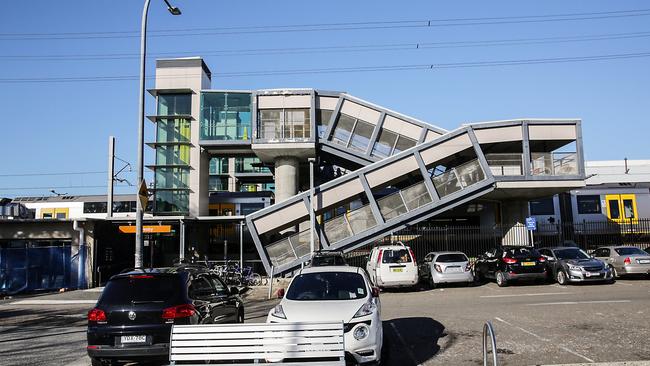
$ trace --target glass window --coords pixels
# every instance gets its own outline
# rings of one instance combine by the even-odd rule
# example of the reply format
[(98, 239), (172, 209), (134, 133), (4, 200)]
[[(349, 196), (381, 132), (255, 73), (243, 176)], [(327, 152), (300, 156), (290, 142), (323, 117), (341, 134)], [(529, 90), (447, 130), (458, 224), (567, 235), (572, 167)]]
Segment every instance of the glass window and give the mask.
[(373, 131), (375, 126), (371, 124), (361, 120), (357, 120), (357, 122), (353, 132), (349, 147), (353, 149), (358, 151), (365, 152), (368, 148)]
[(83, 212), (86, 213), (106, 213), (107, 211), (107, 202), (84, 202), (83, 208)]
[[(117, 213), (124, 212), (135, 212), (136, 210), (136, 202), (134, 201), (115, 201), (117, 202), (113, 202), (113, 212)], [(104, 205), (104, 210), (106, 206), (107, 205)]]
[(406, 137), (404, 136), (398, 135), (397, 144), (396, 142), (395, 148), (392, 154), (393, 155), (394, 155), (402, 151), (404, 151), (410, 148), (415, 146), (417, 143), (417, 141)]
[(251, 132), (251, 93), (206, 92), (201, 94), (201, 107), (200, 138), (208, 140), (249, 140)]
[(156, 165), (190, 165), (190, 147), (186, 145), (162, 145), (156, 147)]
[(332, 141), (340, 144), (347, 145), (356, 120), (353, 118), (342, 113), (339, 117), (332, 137)]
[(224, 157), (216, 157), (210, 159), (209, 170), (209, 174), (211, 175), (215, 175), (228, 174), (229, 168), (229, 159)]
[(42, 218), (45, 219), (49, 219), (53, 218), (53, 213), (49, 212), (45, 213), (42, 213)]
[(579, 214), (596, 214), (601, 213), (600, 196), (598, 195), (578, 195), (576, 198), (577, 201), (578, 211)]
[(329, 124), (329, 122), (333, 113), (333, 111), (332, 110), (328, 110), (318, 109), (316, 115), (316, 120), (318, 127), (318, 134), (320, 138), (323, 138)]
[(229, 187), (229, 177), (215, 176), (209, 176), (208, 190), (211, 191), (227, 191), (229, 190), (228, 185)]
[(67, 214), (64, 212), (57, 212), (56, 214), (56, 218), (59, 219), (65, 219), (67, 218)]
[(188, 191), (175, 191), (171, 190), (169, 191), (155, 191), (155, 206), (156, 212), (165, 213), (184, 213), (188, 212), (189, 200)]
[(309, 109), (296, 109), (294, 110), (285, 110), (284, 130), (284, 134), (283, 138), (288, 139), (310, 139), (310, 120)]
[(148, 303), (160, 301), (166, 303), (182, 300), (184, 286), (179, 275), (141, 275), (137, 276), (133, 276), (116, 278), (109, 281), (103, 291), (98, 304), (105, 305), (117, 305), (132, 306), (133, 302), (138, 302), (140, 301)]
[(162, 116), (183, 115), (191, 115), (191, 94), (159, 94), (158, 97), (158, 115)]
[(505, 257), (516, 258), (535, 257), (539, 257), (540, 256), (538, 252), (533, 248), (525, 247), (522, 247), (518, 248), (509, 248), (505, 249), (503, 256)]
[(608, 216), (612, 219), (620, 219), (620, 214), (619, 201), (617, 200), (608, 200), (609, 210), (610, 215)]
[(395, 133), (385, 129), (382, 129), (379, 135), (378, 141), (374, 145), (372, 153), (372, 156), (381, 157), (381, 158), (390, 156), (393, 148), (398, 137), (399, 136)]
[(264, 203), (241, 203), (240, 206), (241, 215), (247, 215), (262, 209), (265, 208)]
[(622, 248), (616, 248), (614, 249), (616, 253), (621, 256), (634, 255), (640, 255), (647, 256), (645, 255), (649, 254), (640, 249), (635, 247), (626, 247)]
[(412, 261), (409, 251), (406, 249), (400, 249), (396, 250), (382, 250), (382, 263), (394, 264), (401, 263), (408, 263)]
[(267, 167), (261, 166), (261, 160), (257, 157), (237, 157), (235, 161), (235, 173), (270, 173), (270, 169)]
[(576, 248), (572, 248), (570, 249), (564, 249), (554, 250), (556, 257), (561, 260), (568, 260), (585, 259), (589, 259), (590, 257), (583, 250)]
[(287, 291), (286, 298), (290, 300), (301, 301), (308, 301), (313, 300), (317, 301), (330, 300), (348, 300), (361, 299), (367, 297), (367, 288), (365, 280), (360, 274), (347, 272), (322, 272), (316, 273), (301, 274), (295, 277)]
[(268, 110), (260, 110), (260, 124), (259, 139), (280, 139), (282, 130), (282, 110), (275, 109), (275, 110), (270, 109)]
[(438, 256), (435, 261), (438, 263), (447, 263), (462, 262), (466, 262), (469, 260), (468, 259), (464, 254), (460, 253), (457, 253), (453, 254), (443, 254)]
[(624, 217), (628, 219), (635, 218), (634, 211), (634, 205), (633, 200), (629, 199), (623, 199), (623, 201)]
[(155, 172), (155, 188), (170, 189), (184, 188), (188, 188), (189, 169), (185, 168), (157, 168)]
[(156, 142), (189, 142), (191, 134), (190, 131), (190, 121), (183, 119), (164, 119), (157, 121), (156, 126), (157, 133), (156, 134)]
[(547, 198), (545, 198), (529, 201), (530, 209), (530, 215), (554, 215), (555, 213), (553, 200), (552, 196)]

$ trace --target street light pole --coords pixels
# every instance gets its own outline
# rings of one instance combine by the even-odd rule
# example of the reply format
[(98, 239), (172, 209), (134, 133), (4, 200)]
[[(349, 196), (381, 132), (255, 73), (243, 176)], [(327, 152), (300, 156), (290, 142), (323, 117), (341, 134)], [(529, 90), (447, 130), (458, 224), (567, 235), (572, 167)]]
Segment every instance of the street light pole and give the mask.
[(315, 237), (314, 232), (315, 224), (314, 191), (314, 168), (315, 158), (309, 158), (310, 176), (310, 204), (311, 206), (309, 211), (310, 215), (310, 251), (312, 255), (315, 251)]
[[(144, 144), (145, 92), (145, 77), (146, 55), (146, 42), (147, 20), (150, 0), (145, 0), (142, 14), (141, 25), (140, 69), (139, 115), (137, 157), (137, 172), (138, 190), (144, 180)], [(136, 224), (134, 266), (137, 268), (143, 267), (143, 260), (142, 256), (143, 250), (143, 213), (144, 209), (140, 199), (136, 199)], [(169, 10), (172, 15), (181, 15), (180, 10), (176, 7), (171, 6), (168, 0), (164, 0)]]

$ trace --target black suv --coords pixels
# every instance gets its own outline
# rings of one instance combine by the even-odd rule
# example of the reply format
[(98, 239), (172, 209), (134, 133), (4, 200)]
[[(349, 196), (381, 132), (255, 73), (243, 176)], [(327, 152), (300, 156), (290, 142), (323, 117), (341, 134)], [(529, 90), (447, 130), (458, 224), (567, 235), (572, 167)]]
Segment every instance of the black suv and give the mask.
[(545, 280), (547, 276), (546, 267), (546, 260), (535, 248), (528, 246), (502, 246), (491, 250), (479, 256), (474, 265), (474, 276), (475, 280), (480, 281), (487, 278), (494, 279), (499, 287), (507, 286), (508, 282), (515, 280)]
[(219, 277), (200, 267), (184, 266), (185, 267), (132, 270), (113, 276), (108, 282), (94, 309), (88, 311), (87, 350), (93, 366), (111, 364), (121, 361), (155, 360), (168, 361), (170, 333), (172, 324), (242, 323), (244, 319), (244, 307), (237, 288), (228, 288)]

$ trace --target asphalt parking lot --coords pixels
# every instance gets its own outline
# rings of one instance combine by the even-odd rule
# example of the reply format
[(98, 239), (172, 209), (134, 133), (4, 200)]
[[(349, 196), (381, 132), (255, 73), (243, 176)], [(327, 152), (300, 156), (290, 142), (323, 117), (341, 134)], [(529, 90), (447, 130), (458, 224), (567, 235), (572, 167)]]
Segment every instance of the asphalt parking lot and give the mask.
[[(502, 288), (490, 283), (477, 287), (451, 287), (413, 292), (405, 291), (385, 292), (381, 294), (382, 310), (388, 355), (385, 365), (482, 365), (481, 333), (484, 322), (490, 319), (495, 327), (499, 359), (502, 365), (531, 365), (650, 360), (650, 349), (647, 344), (650, 327), (650, 280), (620, 280), (612, 285), (583, 285), (577, 286), (541, 285), (520, 285)], [(89, 365), (89, 360), (85, 356), (85, 314), (99, 293), (75, 291), (71, 293), (58, 294), (0, 302), (0, 365)], [(274, 306), (275, 301), (248, 301), (246, 322), (260, 322), (265, 320), (267, 310)]]

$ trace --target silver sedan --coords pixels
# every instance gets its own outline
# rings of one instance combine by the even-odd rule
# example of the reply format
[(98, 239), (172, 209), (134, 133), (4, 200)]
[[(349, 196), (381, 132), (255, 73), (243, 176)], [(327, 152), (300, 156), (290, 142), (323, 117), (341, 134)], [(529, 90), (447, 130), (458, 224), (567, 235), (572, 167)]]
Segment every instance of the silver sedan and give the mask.
[(465, 254), (461, 252), (450, 252), (432, 252), (426, 255), (423, 262), (419, 265), (419, 272), (420, 278), (434, 288), (439, 284), (446, 283), (465, 283), (469, 284), (474, 281), (469, 260)]
[(633, 274), (643, 274), (650, 275), (650, 255), (637, 247), (629, 246), (610, 246), (606, 247), (600, 247), (593, 252), (594, 257), (598, 258), (608, 264), (613, 269), (615, 277)]

